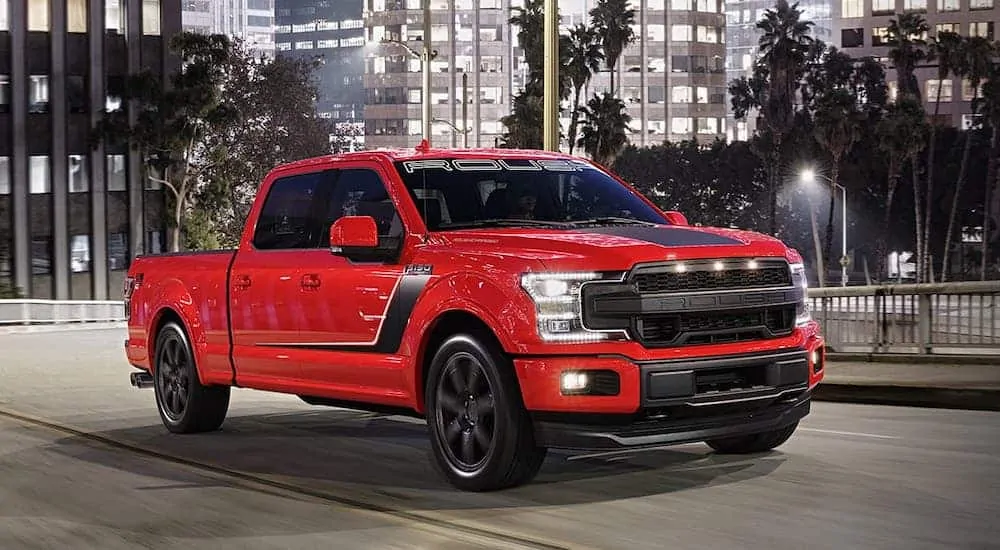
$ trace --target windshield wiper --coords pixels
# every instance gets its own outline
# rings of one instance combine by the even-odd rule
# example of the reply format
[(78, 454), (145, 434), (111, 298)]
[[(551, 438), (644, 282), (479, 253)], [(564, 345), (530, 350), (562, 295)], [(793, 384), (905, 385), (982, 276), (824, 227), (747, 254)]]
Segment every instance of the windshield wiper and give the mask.
[(598, 225), (607, 224), (611, 225), (620, 224), (653, 226), (658, 225), (656, 223), (630, 218), (607, 216), (580, 220), (575, 220), (567, 223), (575, 226), (580, 225)]
[(565, 228), (568, 223), (554, 221), (527, 219), (513, 219), (504, 218), (500, 219), (487, 219), (448, 223), (439, 225), (439, 229), (455, 229), (481, 227), (514, 227), (523, 226), (546, 227), (556, 227)]

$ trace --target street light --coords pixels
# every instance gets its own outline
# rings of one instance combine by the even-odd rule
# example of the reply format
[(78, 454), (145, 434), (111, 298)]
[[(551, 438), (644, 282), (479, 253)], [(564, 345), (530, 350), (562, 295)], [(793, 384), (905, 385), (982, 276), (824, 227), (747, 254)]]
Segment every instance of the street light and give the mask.
[(430, 61), (437, 57), (438, 52), (431, 49), (431, 15), (430, 0), (423, 0), (423, 32), (421, 53), (417, 51), (402, 41), (382, 38), (382, 44), (392, 43), (399, 45), (406, 49), (411, 55), (421, 60), (421, 66), (423, 79), (422, 88), (422, 125), (425, 143), (429, 146), (431, 142), (431, 98), (431, 72)]
[(847, 269), (848, 258), (847, 257), (847, 211), (846, 188), (835, 182), (830, 178), (817, 173), (811, 169), (805, 169), (801, 174), (801, 179), (804, 185), (811, 185), (815, 183), (817, 176), (821, 177), (834, 186), (840, 189), (842, 194), (842, 256), (840, 262), (842, 270), (841, 277), (842, 286), (846, 287), (848, 278)]

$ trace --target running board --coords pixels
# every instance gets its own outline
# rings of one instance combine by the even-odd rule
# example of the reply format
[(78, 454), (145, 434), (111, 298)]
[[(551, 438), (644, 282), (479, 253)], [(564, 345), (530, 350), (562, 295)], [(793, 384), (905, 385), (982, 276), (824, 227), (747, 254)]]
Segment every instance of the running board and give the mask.
[(132, 386), (140, 389), (151, 388), (154, 384), (154, 379), (148, 372), (143, 371), (139, 372), (130, 373), (130, 381)]

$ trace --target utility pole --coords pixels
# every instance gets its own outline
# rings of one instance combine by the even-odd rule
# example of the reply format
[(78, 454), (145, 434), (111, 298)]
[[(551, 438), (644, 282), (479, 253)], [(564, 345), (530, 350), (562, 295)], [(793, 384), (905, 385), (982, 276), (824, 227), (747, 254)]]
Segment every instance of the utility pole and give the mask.
[(463, 136), (463, 148), (468, 148), (469, 131), (470, 129), (468, 125), (468, 95), (469, 91), (468, 86), (468, 73), (463, 72), (462, 77), (463, 95), (462, 104)]
[(557, 0), (544, 0), (544, 50), (543, 73), (543, 137), (544, 149), (548, 151), (559, 151), (559, 123), (558, 119), (559, 93), (559, 71), (558, 28), (559, 22)]
[(430, 63), (432, 58), (431, 41), (432, 22), (431, 19), (431, 0), (423, 0), (423, 45), (421, 54), (422, 64), (422, 75), (423, 79), (422, 90), (422, 126), (425, 139), (428, 147), (431, 143), (431, 67)]

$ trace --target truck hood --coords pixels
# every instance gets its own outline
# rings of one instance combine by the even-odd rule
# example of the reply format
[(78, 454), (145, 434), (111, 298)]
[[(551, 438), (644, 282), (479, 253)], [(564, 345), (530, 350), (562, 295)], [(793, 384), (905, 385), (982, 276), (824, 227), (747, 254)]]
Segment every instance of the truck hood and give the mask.
[(470, 248), (473, 253), (494, 253), (502, 251), (504, 255), (526, 257), (541, 260), (548, 269), (571, 270), (622, 270), (640, 262), (728, 257), (778, 257), (789, 258), (790, 249), (777, 239), (755, 232), (716, 228), (660, 225), (656, 226), (624, 225), (618, 226), (590, 227), (570, 230), (522, 228), (482, 229), (443, 232), (436, 235), (455, 251)]

